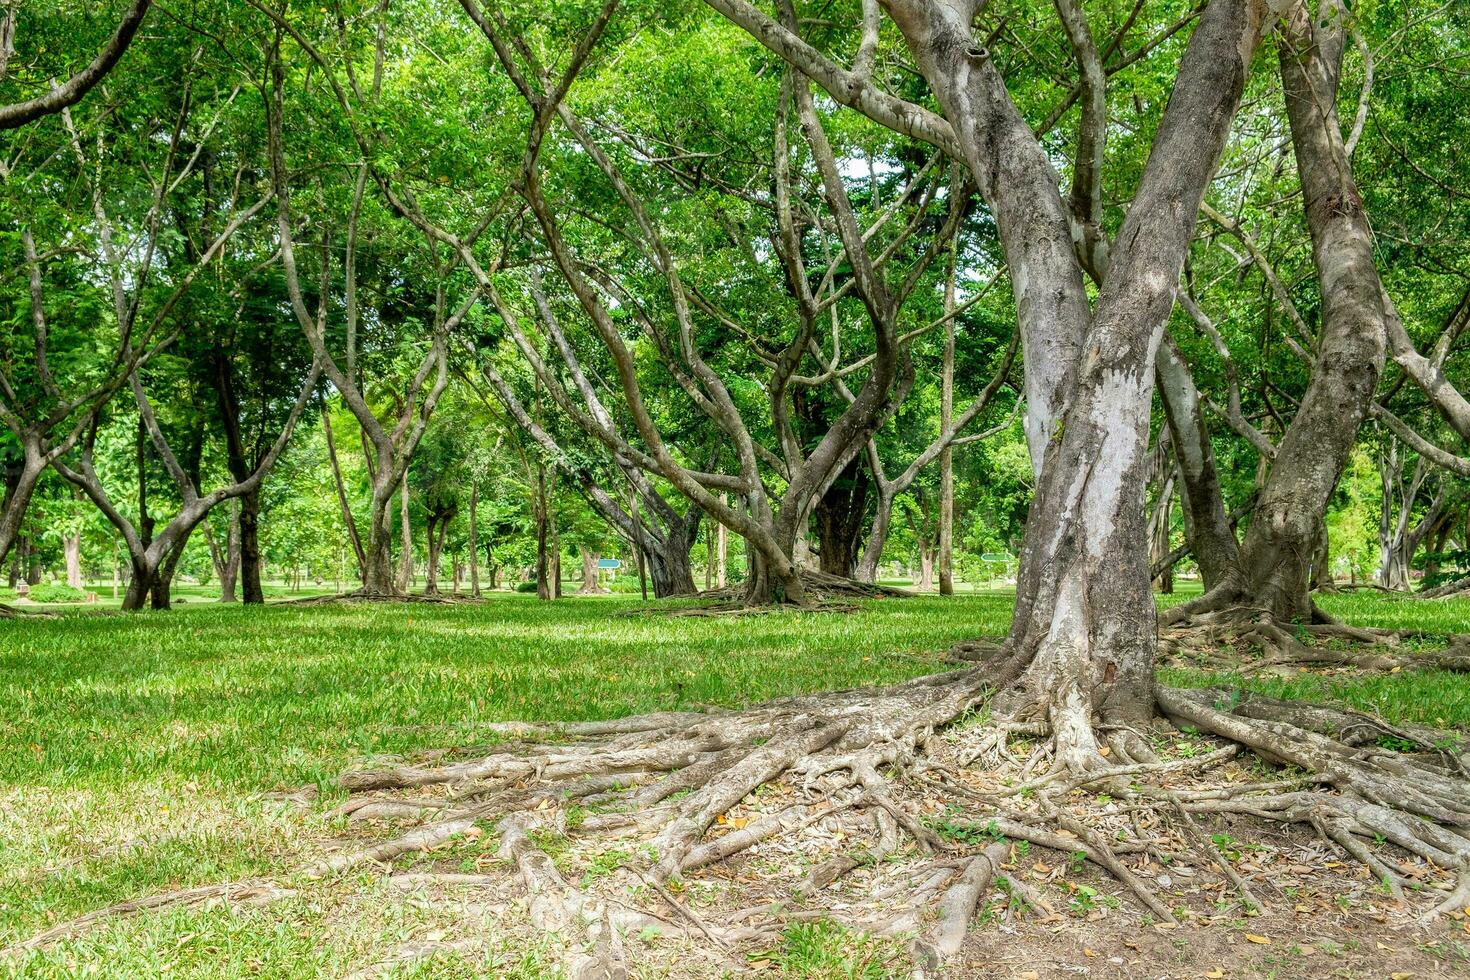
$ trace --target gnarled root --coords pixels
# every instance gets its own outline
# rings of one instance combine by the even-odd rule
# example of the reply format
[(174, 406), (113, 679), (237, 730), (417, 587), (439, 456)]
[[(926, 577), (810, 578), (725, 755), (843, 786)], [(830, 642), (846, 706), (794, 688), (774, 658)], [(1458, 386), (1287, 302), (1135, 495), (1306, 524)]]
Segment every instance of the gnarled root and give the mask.
[[(484, 837), (525, 896), (529, 919), (557, 946), (569, 977), (625, 977), (627, 935), (673, 937), (721, 969), (742, 945), (761, 943), (792, 922), (822, 917), (909, 942), (917, 975), (931, 975), (959, 950), (975, 916), (1081, 914), (1100, 892), (1069, 881), (1088, 862), (1121, 891), (1106, 902), (1163, 921), (1215, 914), (1216, 900), (1194, 893), (1197, 910), (1162, 877), (1186, 864), (1218, 869), (1219, 888), (1248, 912), (1284, 898), (1278, 885), (1211, 836), (1219, 820), (1245, 818), (1299, 825), (1383, 880), (1410, 907), (1410, 884), (1444, 887), (1457, 902), (1470, 880), (1470, 789), (1463, 743), (1354, 712), (1208, 690), (1156, 689), (1157, 705), (1166, 717), (1200, 734), (1132, 729), (1127, 755), (1112, 749), (1114, 730), (1096, 723), (1087, 738), (1097, 761), (1068, 767), (1076, 746), (1057, 747), (1063, 728), (992, 695), (998, 674), (988, 667), (973, 667), (878, 689), (860, 689), (778, 699), (735, 712), (653, 714), (606, 723), (503, 727), (507, 741), (476, 753), (438, 753), (431, 762), (376, 768), (343, 776), (366, 826), (398, 828), (308, 869), (317, 876), (377, 865), (391, 872), (400, 859)], [(420, 883), (452, 876), (457, 860), (444, 869), (417, 867), (401, 877)], [(1265, 779), (1245, 768), (1253, 756), (1291, 771)], [(26, 948), (59, 938), (45, 933)]]
[(1405, 650), (1404, 641), (1435, 639), (1419, 631), (1366, 628), (1346, 625), (1320, 613), (1311, 624), (1281, 624), (1266, 610), (1244, 606), (1234, 606), (1167, 618), (1160, 635), (1160, 653), (1201, 667), (1227, 669), (1251, 673), (1281, 667), (1344, 667), (1377, 671), (1430, 670), (1470, 673), (1470, 635), (1452, 635), (1446, 648), (1434, 650)]

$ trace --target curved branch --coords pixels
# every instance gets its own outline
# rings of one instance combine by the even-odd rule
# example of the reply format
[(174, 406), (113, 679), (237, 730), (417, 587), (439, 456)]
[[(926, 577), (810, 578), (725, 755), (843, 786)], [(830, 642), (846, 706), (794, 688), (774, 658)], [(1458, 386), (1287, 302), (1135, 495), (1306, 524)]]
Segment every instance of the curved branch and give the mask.
[(13, 129), (45, 116), (62, 111), (80, 100), (114, 68), (131, 43), (153, 0), (134, 0), (109, 41), (88, 66), (59, 86), (54, 86), (50, 92), (27, 101), (0, 107), (0, 130)]

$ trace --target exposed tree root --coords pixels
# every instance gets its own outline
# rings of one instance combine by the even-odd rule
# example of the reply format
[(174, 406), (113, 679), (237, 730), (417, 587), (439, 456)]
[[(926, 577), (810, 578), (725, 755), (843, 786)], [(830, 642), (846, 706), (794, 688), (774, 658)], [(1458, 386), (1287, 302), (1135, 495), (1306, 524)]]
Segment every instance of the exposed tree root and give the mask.
[(25, 940), (0, 950), (0, 957), (14, 957), (82, 933), (107, 922), (144, 912), (166, 908), (195, 906), (219, 902), (237, 905), (260, 905), (291, 896), (294, 892), (267, 881), (246, 881), (196, 887), (158, 894), (138, 899), (121, 902), (83, 915), (54, 926)]
[(280, 604), (304, 606), (329, 605), (347, 603), (368, 603), (372, 602), (393, 603), (423, 603), (445, 605), (450, 605), (462, 602), (479, 602), (483, 600), (467, 596), (437, 595), (430, 596), (419, 593), (391, 594), (368, 592), (360, 589), (347, 592), (305, 597), (296, 599), (283, 600)]
[(26, 609), (11, 605), (0, 603), (0, 619), (36, 618), (47, 619), (57, 618), (57, 614), (48, 610)]
[[(917, 593), (897, 587), (864, 582), (809, 569), (803, 571), (801, 576), (808, 602), (827, 600), (886, 598), (913, 598)], [(743, 587), (733, 585), (726, 588), (701, 592), (697, 595), (702, 600), (731, 605), (750, 606)]]
[(1249, 607), (1232, 607), (1187, 615), (1161, 626), (1160, 653), (1196, 664), (1251, 673), (1278, 667), (1302, 666), (1343, 667), (1371, 670), (1435, 670), (1470, 673), (1470, 635), (1452, 635), (1447, 646), (1437, 650), (1404, 650), (1404, 641), (1439, 641), (1435, 638), (1416, 630), (1392, 630), (1349, 626), (1322, 615), (1325, 621), (1308, 624), (1281, 624), (1265, 610)]
[[(933, 973), (957, 951), (978, 908), (1053, 916), (1054, 909), (1015, 850), (1021, 842), (1058, 852), (1057, 866), (1084, 858), (1118, 881), (1141, 912), (1167, 922), (1181, 913), (1157, 882), (1158, 862), (1194, 856), (1247, 911), (1284, 899), (1267, 878), (1248, 882), (1201, 823), (1239, 816), (1302, 826), (1380, 879), (1395, 897), (1410, 903), (1415, 886), (1441, 887), (1451, 893), (1427, 914), (1456, 907), (1470, 883), (1470, 758), (1463, 740), (1345, 710), (1209, 690), (1156, 689), (1159, 711), (1193, 736), (1169, 728), (1133, 733), (1151, 757), (1108, 754), (1083, 772), (1064, 767), (1045, 718), (988, 717), (994, 671), (971, 667), (879, 689), (857, 689), (775, 700), (735, 712), (660, 713), (606, 722), (545, 726), (501, 726), (508, 741), (472, 754), (439, 752), (430, 763), (349, 772), (341, 780), (354, 796), (340, 812), (399, 830), (306, 868), (310, 877), (378, 866), (494, 831), (498, 856), (524, 887), (530, 920), (556, 944), (569, 977), (626, 976), (625, 934), (671, 936), (724, 963), (734, 949), (804, 918), (827, 916), (879, 935), (909, 937), (917, 975)], [(750, 911), (706, 921), (674, 893), (726, 884), (753, 852), (777, 863), (778, 894)], [(35, 949), (114, 914), (278, 890), (256, 882), (208, 887), (124, 904), (47, 931), (12, 950)], [(1213, 749), (1173, 751), (1211, 736), (1220, 740)], [(1247, 770), (1247, 749), (1267, 772)]]
[(716, 618), (750, 616), (790, 613), (850, 613), (860, 611), (861, 607), (852, 603), (821, 598), (809, 597), (807, 602), (800, 604), (750, 604), (741, 599), (731, 599), (695, 605), (677, 606), (634, 607), (619, 611), (617, 615), (625, 617), (655, 616), (674, 618)]
[(1440, 599), (1460, 596), (1470, 592), (1470, 575), (1461, 578), (1430, 589), (1414, 593), (1413, 597), (1419, 599)]

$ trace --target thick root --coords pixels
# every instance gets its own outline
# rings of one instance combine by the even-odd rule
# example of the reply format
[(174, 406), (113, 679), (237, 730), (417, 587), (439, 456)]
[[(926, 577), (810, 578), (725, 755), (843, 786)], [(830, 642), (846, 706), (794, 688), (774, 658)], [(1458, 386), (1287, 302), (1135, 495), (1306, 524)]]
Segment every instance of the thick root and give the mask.
[[(1109, 905), (1163, 923), (1210, 913), (1228, 895), (1247, 913), (1289, 900), (1260, 867), (1253, 872), (1213, 834), (1221, 820), (1245, 818), (1295, 826), (1370, 872), (1415, 914), (1456, 906), (1422, 900), (1409, 885), (1441, 887), (1458, 902), (1470, 879), (1470, 789), (1463, 743), (1341, 709), (1246, 697), (1230, 691), (1157, 688), (1157, 704), (1166, 717), (1194, 732), (1132, 730), (1126, 752), (1112, 750), (1114, 730), (1094, 725), (1088, 739), (1099, 761), (1081, 769), (1057, 764), (1069, 756), (1048, 719), (989, 716), (998, 673), (983, 666), (889, 686), (792, 697), (724, 713), (660, 713), (607, 723), (502, 727), (507, 740), (477, 753), (439, 752), (430, 761), (345, 774), (358, 829), (392, 823), (399, 828), (305, 870), (317, 876), (379, 866), (412, 886), (451, 879), (479, 887), (511, 874), (524, 894), (530, 921), (557, 947), (565, 974), (586, 979), (627, 976), (626, 935), (665, 936), (687, 945), (722, 970), (742, 945), (763, 942), (792, 922), (824, 918), (909, 943), (917, 976), (935, 975), (960, 949), (977, 914), (1047, 916), (1086, 907), (1099, 892), (1068, 881), (1087, 863), (1118, 885)], [(403, 868), (401, 859), (480, 839), (495, 841), (500, 873), (477, 857), (474, 875), (447, 866)], [(1219, 895), (1194, 912), (1181, 907), (1165, 876), (1186, 864), (1217, 871)], [(742, 910), (700, 915), (721, 896), (743, 901)], [(73, 932), (51, 930), (23, 945), (30, 950)], [(1261, 779), (1257, 759), (1289, 771)], [(136, 910), (161, 906), (165, 898), (134, 903)]]
[(1349, 626), (1322, 615), (1324, 621), (1307, 624), (1280, 624), (1266, 611), (1249, 607), (1231, 607), (1176, 617), (1161, 629), (1160, 654), (1197, 666), (1253, 673), (1287, 667), (1332, 667), (1382, 671), (1425, 670), (1470, 673), (1470, 635), (1453, 635), (1444, 649), (1405, 651), (1404, 641), (1436, 640), (1419, 631), (1374, 629)]

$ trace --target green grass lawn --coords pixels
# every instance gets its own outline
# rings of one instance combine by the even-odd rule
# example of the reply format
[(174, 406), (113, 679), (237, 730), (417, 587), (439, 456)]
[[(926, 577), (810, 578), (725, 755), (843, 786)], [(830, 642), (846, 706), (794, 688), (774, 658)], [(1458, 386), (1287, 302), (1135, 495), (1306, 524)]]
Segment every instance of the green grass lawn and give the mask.
[[(858, 611), (697, 619), (638, 614), (638, 600), (621, 596), (540, 603), (525, 595), (499, 595), (479, 605), (273, 606), (262, 609), (189, 603), (169, 614), (111, 615), (68, 614), (60, 620), (0, 621), (0, 946), (86, 911), (155, 891), (284, 870), (309, 861), (337, 829), (327, 817), (338, 773), (372, 755), (486, 741), (488, 723), (513, 719), (574, 720), (710, 704), (734, 705), (789, 693), (889, 681), (941, 669), (940, 653), (957, 640), (1005, 631), (1012, 599), (998, 594), (871, 600)], [(183, 910), (128, 920), (1, 969), (29, 976), (94, 975), (299, 976), (341, 973), (431, 921), (434, 913), (371, 900), (373, 883), (356, 879), (317, 888), (259, 911)], [(1470, 727), (1470, 679), (1409, 671), (1388, 677), (1312, 675), (1251, 681), (1251, 687), (1294, 696), (1337, 699), (1405, 721)], [(1470, 630), (1470, 601), (1422, 602), (1362, 594), (1326, 598), (1327, 607), (1355, 623)], [(320, 786), (322, 797), (305, 812), (260, 795), (309, 783)], [(1176, 682), (1199, 684), (1222, 679), (1176, 673)], [(483, 976), (514, 973), (503, 963)]]

